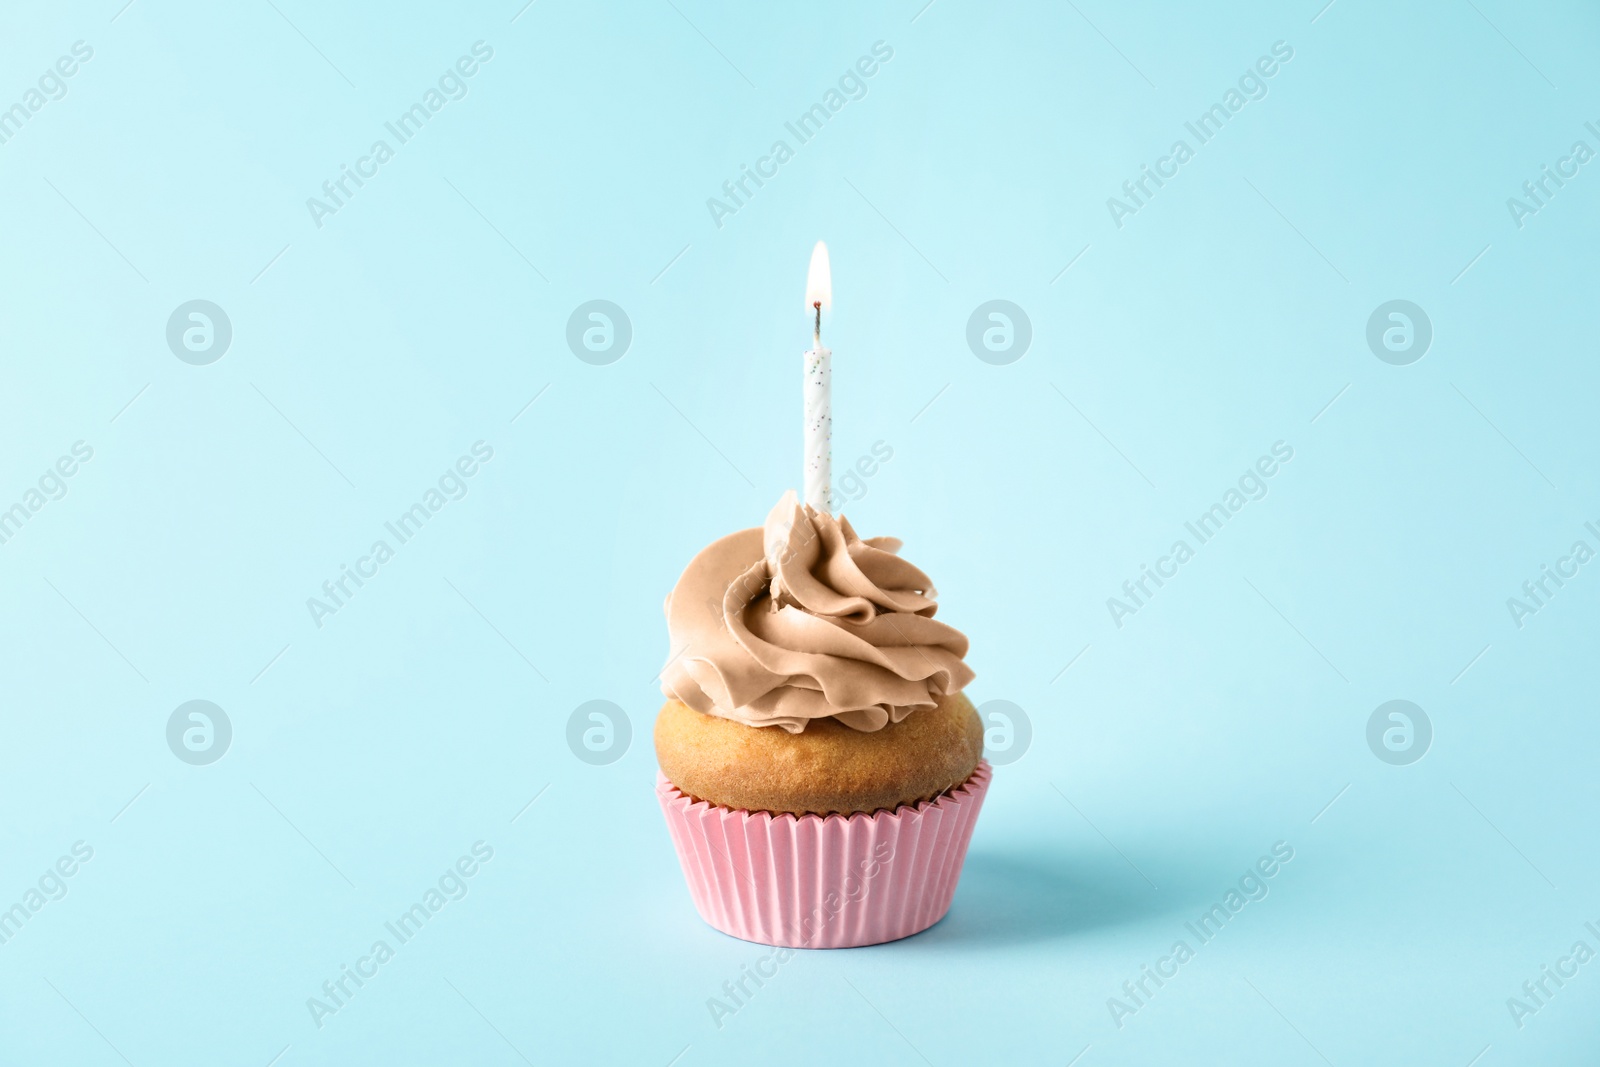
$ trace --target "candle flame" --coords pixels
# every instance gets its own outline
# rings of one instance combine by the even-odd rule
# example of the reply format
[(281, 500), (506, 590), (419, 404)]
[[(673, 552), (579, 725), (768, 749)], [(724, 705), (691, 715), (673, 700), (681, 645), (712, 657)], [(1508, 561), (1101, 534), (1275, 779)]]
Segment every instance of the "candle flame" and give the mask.
[(830, 262), (828, 250), (824, 242), (818, 241), (815, 246), (810, 261), (806, 286), (805, 307), (809, 312), (820, 306), (820, 310), (831, 310), (832, 299)]

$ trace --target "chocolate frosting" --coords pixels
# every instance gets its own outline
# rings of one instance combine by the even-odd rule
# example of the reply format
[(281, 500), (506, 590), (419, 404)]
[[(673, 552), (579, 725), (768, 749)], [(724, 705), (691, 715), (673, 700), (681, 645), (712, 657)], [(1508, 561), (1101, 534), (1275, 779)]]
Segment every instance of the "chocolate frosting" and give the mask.
[(777, 726), (796, 734), (811, 720), (830, 716), (859, 731), (873, 732), (966, 687), (975, 675), (963, 660), (969, 643), (962, 633), (934, 619), (936, 592), (926, 574), (897, 555), (901, 543), (895, 538), (859, 538), (846, 519), (799, 504), (792, 490), (770, 512), (764, 526), (727, 535), (700, 552), (685, 570), (665, 604), (672, 652), (662, 675), (664, 694), (697, 710), (754, 726)]

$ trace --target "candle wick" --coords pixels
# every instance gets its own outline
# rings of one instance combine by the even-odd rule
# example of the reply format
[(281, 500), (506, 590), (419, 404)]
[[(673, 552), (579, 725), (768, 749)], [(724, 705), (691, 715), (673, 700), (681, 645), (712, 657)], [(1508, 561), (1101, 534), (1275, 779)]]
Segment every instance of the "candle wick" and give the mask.
[(820, 301), (814, 301), (813, 306), (815, 311), (814, 328), (814, 339), (815, 347), (820, 348), (820, 311), (821, 305)]

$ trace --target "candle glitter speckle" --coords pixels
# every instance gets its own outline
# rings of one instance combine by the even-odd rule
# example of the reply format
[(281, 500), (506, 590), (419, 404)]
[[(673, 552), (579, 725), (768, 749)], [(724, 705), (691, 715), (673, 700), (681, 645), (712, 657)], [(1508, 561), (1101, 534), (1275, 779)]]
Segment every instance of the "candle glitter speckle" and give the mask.
[(806, 296), (806, 308), (813, 313), (813, 348), (804, 353), (805, 377), (803, 397), (805, 439), (803, 493), (804, 502), (819, 512), (830, 512), (831, 474), (831, 350), (823, 347), (820, 340), (820, 327), (823, 309), (831, 307), (831, 271), (827, 247), (820, 240), (814, 248), (808, 272)]

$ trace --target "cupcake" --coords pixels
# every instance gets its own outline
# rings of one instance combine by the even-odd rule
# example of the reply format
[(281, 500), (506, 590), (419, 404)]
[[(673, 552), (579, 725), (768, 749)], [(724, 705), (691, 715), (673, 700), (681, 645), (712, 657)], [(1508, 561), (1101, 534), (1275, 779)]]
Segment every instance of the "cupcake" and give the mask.
[(791, 491), (768, 515), (765, 526), (736, 532), (711, 544), (691, 561), (665, 604), (671, 648), (662, 676), (666, 702), (655, 723), (659, 799), (697, 909), (709, 925), (744, 940), (784, 947), (849, 947), (895, 940), (927, 929), (947, 913), (989, 779), (980, 718), (962, 691), (975, 675), (963, 660), (969, 643), (961, 633), (936, 619), (935, 591), (926, 574), (899, 556), (894, 538), (859, 538), (847, 520), (799, 503)]

